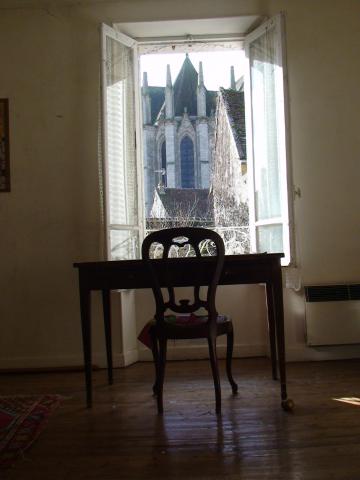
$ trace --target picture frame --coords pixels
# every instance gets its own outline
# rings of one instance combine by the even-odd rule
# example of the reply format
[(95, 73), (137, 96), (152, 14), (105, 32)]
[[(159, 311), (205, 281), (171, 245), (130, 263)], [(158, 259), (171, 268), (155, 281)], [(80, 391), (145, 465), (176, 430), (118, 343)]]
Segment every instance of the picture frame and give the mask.
[(5, 192), (10, 192), (10, 162), (9, 129), (9, 103), (8, 99), (0, 98), (0, 193)]

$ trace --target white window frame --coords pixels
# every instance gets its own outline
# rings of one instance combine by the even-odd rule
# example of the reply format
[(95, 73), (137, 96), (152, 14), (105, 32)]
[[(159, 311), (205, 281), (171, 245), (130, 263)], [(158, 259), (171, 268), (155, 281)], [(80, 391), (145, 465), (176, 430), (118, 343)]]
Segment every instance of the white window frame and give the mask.
[[(281, 111), (282, 115), (281, 122), (278, 126), (281, 147), (280, 154), (281, 197), (282, 211), (282, 217), (267, 220), (255, 221), (254, 185), (252, 145), (252, 124), (250, 92), (250, 79), (249, 72), (245, 87), (246, 122), (247, 136), (247, 151), (249, 198), (251, 243), (252, 251), (256, 252), (256, 227), (263, 225), (270, 225), (276, 223), (283, 224), (283, 241), (285, 257), (282, 262), (283, 266), (294, 262), (294, 249), (293, 216), (292, 200), (289, 196), (292, 191), (291, 171), (289, 157), (289, 143), (287, 77), (285, 52), (284, 19), (283, 15), (279, 14), (266, 22), (246, 36), (240, 35), (232, 37), (235, 42), (244, 41), (245, 51), (249, 44), (264, 33), (266, 29), (274, 27), (278, 29), (277, 60), (282, 68), (278, 70), (277, 75), (276, 101), (282, 105)], [(135, 227), (139, 232), (139, 243), (143, 240), (145, 232), (144, 182), (143, 174), (142, 141), (139, 66), (139, 48), (142, 53), (157, 43), (153, 40), (145, 39), (142, 43), (140, 37), (136, 40), (116, 30), (104, 25), (102, 38), (106, 35), (134, 49), (134, 75), (136, 138), (136, 154), (138, 181), (138, 210), (139, 226)], [(199, 42), (201, 44), (224, 41), (229, 43), (229, 36), (219, 37), (203, 36)], [(164, 51), (173, 43), (171, 38), (158, 38), (157, 48), (159, 52), (159, 44), (164, 46)], [(176, 38), (178, 44), (189, 43), (189, 38)], [(105, 173), (105, 205), (107, 205), (106, 196), (106, 181), (107, 176)], [(107, 214), (107, 231), (112, 227), (109, 223)], [(115, 228), (129, 229), (129, 227), (119, 225)], [(104, 131), (104, 141), (106, 138), (106, 131)], [(106, 159), (106, 150), (103, 155)], [(105, 170), (107, 165), (105, 160)]]
[[(106, 245), (106, 255), (108, 260), (112, 260), (111, 249), (111, 240), (110, 235), (112, 230), (120, 230), (132, 232), (136, 232), (138, 236), (137, 257), (140, 255), (140, 248), (144, 235), (143, 191), (142, 142), (141, 116), (140, 103), (139, 79), (138, 44), (136, 40), (120, 32), (105, 24), (101, 24), (101, 93), (102, 103), (102, 150), (104, 201)], [(133, 53), (134, 87), (135, 139), (134, 137), (137, 178), (137, 199), (138, 221), (136, 225), (128, 224), (110, 224), (109, 182), (108, 153), (107, 106), (106, 77), (106, 41), (108, 37), (112, 40), (131, 49)], [(125, 190), (125, 201), (128, 202), (128, 196)], [(126, 162), (123, 167), (126, 169)]]
[[(258, 251), (256, 229), (262, 226), (280, 224), (282, 225), (283, 254), (282, 265), (287, 266), (294, 263), (294, 227), (292, 193), (293, 189), (290, 156), (290, 131), (289, 127), (287, 73), (285, 39), (285, 25), (284, 14), (280, 13), (265, 22), (245, 37), (244, 44), (247, 61), (247, 70), (245, 78), (245, 101), (246, 123), (247, 153), (247, 164), (249, 195), (249, 210), (250, 242), (251, 248), (254, 253)], [(276, 35), (276, 59), (277, 67), (275, 71), (275, 96), (277, 107), (276, 111), (277, 115), (276, 129), (278, 136), (278, 142), (280, 178), (281, 216), (263, 220), (256, 220), (255, 211), (255, 188), (254, 167), (253, 132), (251, 82), (251, 74), (249, 52), (251, 43), (264, 35), (268, 29), (275, 29)]]

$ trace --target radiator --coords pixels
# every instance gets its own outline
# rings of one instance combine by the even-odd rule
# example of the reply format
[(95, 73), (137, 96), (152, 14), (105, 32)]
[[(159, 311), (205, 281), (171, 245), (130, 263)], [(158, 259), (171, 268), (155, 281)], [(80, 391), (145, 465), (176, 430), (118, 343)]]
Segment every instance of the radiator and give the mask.
[(305, 286), (305, 290), (306, 306), (305, 310), (306, 316), (306, 339), (309, 346), (343, 345), (350, 344), (360, 344), (360, 284), (342, 284), (340, 285), (327, 285)]

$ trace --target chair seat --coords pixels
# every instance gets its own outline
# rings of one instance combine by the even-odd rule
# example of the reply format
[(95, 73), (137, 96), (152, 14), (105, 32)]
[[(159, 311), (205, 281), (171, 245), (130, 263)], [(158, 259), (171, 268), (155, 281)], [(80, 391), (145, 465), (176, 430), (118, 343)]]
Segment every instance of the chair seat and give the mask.
[[(194, 330), (199, 326), (206, 324), (208, 320), (208, 315), (197, 315), (193, 314), (187, 315), (181, 314), (179, 315), (166, 315), (164, 318), (166, 326), (168, 326), (171, 333), (171, 327), (173, 326), (177, 333)], [(151, 329), (155, 327), (156, 323), (155, 319), (151, 319), (144, 327), (138, 335), (138, 340), (150, 349), (152, 348), (152, 341), (150, 333)], [(226, 332), (227, 324), (231, 324), (231, 318), (225, 315), (218, 315), (216, 322), (218, 326), (218, 335)]]

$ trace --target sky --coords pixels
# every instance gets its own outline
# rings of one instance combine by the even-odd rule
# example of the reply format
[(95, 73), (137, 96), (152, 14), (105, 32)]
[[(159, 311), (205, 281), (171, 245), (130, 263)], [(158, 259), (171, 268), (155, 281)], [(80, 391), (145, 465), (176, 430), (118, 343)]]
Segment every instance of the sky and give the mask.
[[(195, 68), (198, 72), (199, 66), (199, 61), (203, 61), (203, 70), (205, 87), (209, 90), (217, 90), (221, 87), (230, 88), (230, 67), (234, 65), (235, 71), (235, 81), (243, 74), (245, 62), (245, 56), (243, 51), (239, 50), (232, 50), (230, 51), (202, 52), (190, 53), (189, 57)], [(142, 55), (140, 58), (141, 82), (143, 77), (143, 71), (147, 72), (149, 86), (166, 86), (166, 64), (170, 65), (172, 81), (174, 83), (185, 58), (185, 53), (168, 53), (166, 54), (152, 54)]]

